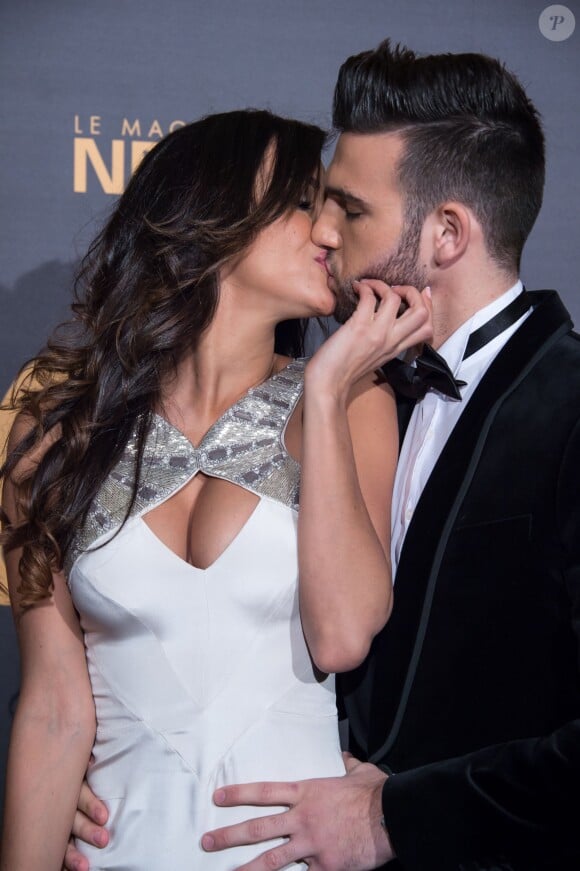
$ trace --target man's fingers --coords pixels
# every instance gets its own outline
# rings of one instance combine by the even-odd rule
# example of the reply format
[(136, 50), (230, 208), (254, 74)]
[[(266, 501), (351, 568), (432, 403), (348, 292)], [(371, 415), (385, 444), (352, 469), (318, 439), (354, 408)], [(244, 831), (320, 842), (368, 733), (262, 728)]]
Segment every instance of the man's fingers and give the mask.
[(244, 821), (244, 822), (213, 830), (203, 835), (201, 842), (203, 848), (207, 851), (222, 850), (226, 848), (248, 844), (253, 844), (276, 838), (289, 836), (289, 829), (288, 812), (275, 814)]
[(294, 782), (259, 782), (226, 786), (220, 788), (214, 792), (213, 800), (216, 805), (223, 806), (251, 805), (256, 806), (285, 806), (290, 807), (298, 800), (300, 792), (299, 784)]
[[(289, 841), (285, 844), (267, 851), (250, 862), (238, 867), (235, 871), (273, 871), (284, 868), (293, 863), (308, 860), (293, 841)], [(319, 867), (318, 865), (312, 866), (309, 861), (308, 867)]]
[(347, 751), (344, 751), (342, 754), (347, 774), (353, 771), (362, 764), (360, 760), (355, 757)]
[(285, 813), (250, 820), (240, 824), (222, 828), (205, 834), (202, 838), (202, 847), (208, 851), (221, 850), (231, 847), (258, 843), (276, 838), (285, 838), (284, 843), (271, 848), (244, 865), (238, 867), (236, 871), (273, 871), (284, 868), (293, 863), (299, 862), (305, 859), (306, 847), (302, 847), (298, 838), (289, 838), (289, 813)]
[(83, 813), (77, 811), (74, 818), (72, 830), (73, 836), (84, 842), (98, 847), (102, 847), (106, 846), (109, 840), (109, 834), (105, 829), (97, 825)]
[(106, 806), (91, 790), (86, 781), (83, 781), (81, 788), (77, 806), (80, 813), (85, 815), (90, 820), (100, 826), (106, 824), (109, 814)]
[(89, 862), (75, 847), (71, 840), (69, 842), (65, 855), (63, 868), (67, 871), (89, 871)]

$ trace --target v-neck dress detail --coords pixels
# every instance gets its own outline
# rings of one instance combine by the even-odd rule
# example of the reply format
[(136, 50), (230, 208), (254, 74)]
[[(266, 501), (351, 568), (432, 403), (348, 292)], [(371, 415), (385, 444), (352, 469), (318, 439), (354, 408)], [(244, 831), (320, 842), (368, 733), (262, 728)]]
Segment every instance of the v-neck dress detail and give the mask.
[[(165, 871), (169, 869), (230, 871), (264, 851), (264, 844), (207, 855), (200, 847), (201, 834), (210, 829), (273, 811), (255, 808), (218, 808), (212, 804), (212, 791), (225, 783), (335, 776), (345, 773), (339, 747), (333, 677), (318, 674), (310, 659), (299, 619), (296, 529), (300, 468), (284, 449), (284, 429), (302, 393), (304, 361), (299, 359), (236, 402), (208, 431), (197, 448), (163, 418), (156, 415), (145, 445), (137, 496), (126, 523), (136, 452), (136, 439), (130, 440), (122, 458), (103, 485), (72, 547), (68, 565), (69, 587), (83, 627), (98, 724), (89, 781), (92, 788), (109, 805), (111, 840), (103, 851), (78, 843), (94, 870)], [(143, 514), (170, 497), (199, 471), (237, 483), (261, 497), (258, 504), (234, 540), (212, 565), (200, 571), (178, 557), (145, 525)]]

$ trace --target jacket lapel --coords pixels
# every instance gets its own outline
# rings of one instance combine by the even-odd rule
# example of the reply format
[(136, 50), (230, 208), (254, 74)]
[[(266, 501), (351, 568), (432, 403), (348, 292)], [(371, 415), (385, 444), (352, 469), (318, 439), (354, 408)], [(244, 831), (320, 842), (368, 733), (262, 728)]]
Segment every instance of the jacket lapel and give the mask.
[(368, 749), (370, 761), (381, 761), (393, 746), (403, 717), (426, 632), (439, 569), (450, 533), (484, 447), (490, 427), (502, 403), (552, 345), (572, 328), (569, 315), (554, 291), (531, 292), (534, 311), (502, 350), (485, 374), (443, 449), (420, 499), (406, 536), (396, 576), (395, 605), (389, 622), (375, 641), (371, 655), (374, 661), (368, 742), (364, 742)]

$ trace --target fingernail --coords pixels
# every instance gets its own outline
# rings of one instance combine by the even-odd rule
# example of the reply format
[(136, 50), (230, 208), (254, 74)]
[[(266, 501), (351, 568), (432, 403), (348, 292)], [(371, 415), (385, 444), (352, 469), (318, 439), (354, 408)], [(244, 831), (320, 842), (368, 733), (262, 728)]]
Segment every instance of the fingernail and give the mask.
[(206, 850), (211, 850), (214, 848), (215, 844), (214, 840), (212, 836), (208, 834), (203, 834), (201, 841), (202, 848)]
[(425, 293), (430, 300), (432, 298), (432, 294), (430, 286), (426, 286), (424, 290)]
[(220, 805), (218, 804), (223, 804), (224, 800), (225, 802), (226, 795), (224, 790), (217, 790), (214, 794), (214, 803)]
[(101, 831), (96, 831), (93, 836), (93, 843), (97, 846), (105, 846), (105, 834)]

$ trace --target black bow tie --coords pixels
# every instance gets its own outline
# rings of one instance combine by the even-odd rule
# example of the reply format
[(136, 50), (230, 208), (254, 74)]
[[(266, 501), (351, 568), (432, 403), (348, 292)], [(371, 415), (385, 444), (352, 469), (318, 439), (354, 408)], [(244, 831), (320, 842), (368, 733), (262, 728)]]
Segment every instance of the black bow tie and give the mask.
[[(460, 388), (466, 386), (466, 382), (455, 379), (446, 361), (431, 346), (426, 344), (421, 354), (416, 358), (414, 367), (396, 358), (386, 363), (381, 369), (394, 390), (400, 394), (415, 399), (421, 399), (432, 389), (457, 400), (462, 400)], [(529, 309), (531, 304), (529, 296), (525, 290), (506, 307), (470, 335), (463, 357), (463, 361), (476, 352), (518, 320)]]
[(461, 399), (460, 387), (465, 386), (466, 382), (456, 380), (446, 362), (431, 346), (426, 344), (421, 354), (416, 358), (414, 366), (407, 364), (401, 360), (396, 358), (388, 362), (382, 367), (382, 371), (393, 388), (399, 394), (415, 399), (422, 399), (428, 391), (432, 389), (457, 400)]

